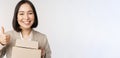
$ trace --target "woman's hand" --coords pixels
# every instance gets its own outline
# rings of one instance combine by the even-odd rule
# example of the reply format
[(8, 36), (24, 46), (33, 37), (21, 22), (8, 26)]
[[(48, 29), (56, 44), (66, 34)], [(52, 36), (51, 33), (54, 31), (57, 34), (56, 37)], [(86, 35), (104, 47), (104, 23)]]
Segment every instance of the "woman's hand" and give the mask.
[(45, 49), (42, 48), (41, 51), (41, 58), (44, 58), (45, 56)]
[(0, 31), (0, 44), (5, 45), (9, 43), (10, 39), (10, 35), (5, 34), (4, 32), (4, 28), (2, 27)]

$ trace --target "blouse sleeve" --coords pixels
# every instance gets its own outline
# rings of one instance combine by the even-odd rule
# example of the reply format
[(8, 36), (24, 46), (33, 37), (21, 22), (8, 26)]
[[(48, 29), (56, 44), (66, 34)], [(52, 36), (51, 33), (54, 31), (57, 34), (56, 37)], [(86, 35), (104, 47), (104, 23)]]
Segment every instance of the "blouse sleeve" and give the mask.
[(49, 44), (46, 36), (45, 35), (44, 41), (45, 39), (45, 47), (44, 45), (45, 49), (45, 57), (43, 58), (51, 58), (51, 52)]
[(4, 46), (0, 44), (0, 58), (3, 58), (6, 52), (6, 45)]

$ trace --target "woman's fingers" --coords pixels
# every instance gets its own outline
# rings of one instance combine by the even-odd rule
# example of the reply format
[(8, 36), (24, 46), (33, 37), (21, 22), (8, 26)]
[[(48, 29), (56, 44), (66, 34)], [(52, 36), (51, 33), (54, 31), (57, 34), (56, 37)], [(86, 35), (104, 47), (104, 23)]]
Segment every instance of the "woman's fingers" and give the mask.
[(3, 44), (7, 44), (7, 39), (6, 41), (7, 37), (6, 35), (2, 35), (1, 42)]
[(45, 54), (45, 49), (41, 49), (41, 55), (44, 56)]
[(7, 35), (6, 38), (6, 44), (8, 44), (10, 40), (10, 35)]

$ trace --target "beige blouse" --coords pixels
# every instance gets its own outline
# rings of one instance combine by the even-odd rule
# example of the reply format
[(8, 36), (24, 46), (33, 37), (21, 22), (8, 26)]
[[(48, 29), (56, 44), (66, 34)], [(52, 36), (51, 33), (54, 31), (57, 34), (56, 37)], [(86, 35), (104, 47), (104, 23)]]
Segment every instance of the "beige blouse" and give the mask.
[[(50, 48), (46, 35), (43, 34), (37, 31), (33, 30), (32, 31), (32, 36), (31, 40), (33, 41), (37, 41), (38, 43), (39, 49), (44, 48), (45, 50), (45, 57), (43, 58), (51, 58), (51, 52)], [(0, 58), (3, 58), (6, 53), (6, 57), (8, 58), (11, 58), (12, 51), (12, 47), (15, 46), (16, 39), (21, 39), (20, 33), (13, 30), (6, 33), (10, 35), (10, 43), (8, 45), (4, 46), (0, 45)]]

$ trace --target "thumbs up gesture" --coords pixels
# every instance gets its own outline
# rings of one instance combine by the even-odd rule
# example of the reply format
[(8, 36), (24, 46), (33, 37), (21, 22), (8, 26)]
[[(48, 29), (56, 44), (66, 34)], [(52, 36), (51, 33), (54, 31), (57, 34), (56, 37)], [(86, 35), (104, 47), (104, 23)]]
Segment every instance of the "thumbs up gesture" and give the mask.
[(10, 35), (5, 34), (4, 31), (4, 27), (1, 27), (0, 34), (0, 44), (5, 45), (9, 43), (10, 39)]

